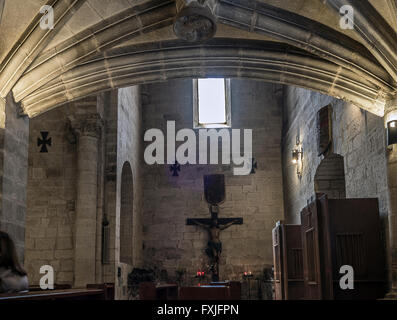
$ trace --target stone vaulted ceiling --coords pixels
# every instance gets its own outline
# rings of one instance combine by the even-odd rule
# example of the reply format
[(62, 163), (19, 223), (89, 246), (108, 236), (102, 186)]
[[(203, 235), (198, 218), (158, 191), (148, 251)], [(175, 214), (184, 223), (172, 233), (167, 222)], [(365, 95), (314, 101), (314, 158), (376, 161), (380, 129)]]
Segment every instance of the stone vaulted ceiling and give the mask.
[[(3, 99), (10, 91), (21, 107), (21, 112), (32, 117), (64, 103), (89, 95), (114, 88), (184, 77), (206, 77), (210, 76), (243, 77), (304, 87), (350, 101), (375, 114), (383, 116), (386, 101), (396, 98), (397, 86), (397, 0), (207, 0), (216, 22), (216, 35), (207, 41), (186, 41), (175, 36), (173, 25), (180, 6), (184, 6), (185, 0), (0, 0), (0, 95)], [(354, 30), (339, 28), (340, 19), (339, 8), (344, 5), (351, 5), (354, 9)], [(54, 29), (40, 29), (40, 8), (46, 4), (54, 8)]]

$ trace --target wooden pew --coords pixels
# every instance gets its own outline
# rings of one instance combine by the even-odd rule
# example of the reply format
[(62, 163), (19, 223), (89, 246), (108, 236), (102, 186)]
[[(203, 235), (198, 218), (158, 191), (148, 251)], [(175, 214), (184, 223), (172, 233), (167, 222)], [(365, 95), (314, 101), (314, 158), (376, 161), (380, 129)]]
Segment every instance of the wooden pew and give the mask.
[[(70, 284), (54, 284), (54, 289), (52, 290), (63, 290), (72, 289), (72, 288)], [(39, 285), (31, 285), (33, 286), (29, 286), (29, 292), (36, 291), (43, 291), (40, 287)]]
[(20, 293), (4, 294), (0, 294), (0, 301), (9, 300), (114, 300), (114, 284), (95, 284), (91, 285), (87, 285), (87, 288), (77, 289), (49, 290), (38, 290), (35, 286), (33, 291), (26, 292)]
[(157, 286), (151, 282), (145, 282), (141, 283), (140, 282), (139, 293), (140, 300), (177, 300), (178, 298), (178, 286), (175, 284), (165, 284)]

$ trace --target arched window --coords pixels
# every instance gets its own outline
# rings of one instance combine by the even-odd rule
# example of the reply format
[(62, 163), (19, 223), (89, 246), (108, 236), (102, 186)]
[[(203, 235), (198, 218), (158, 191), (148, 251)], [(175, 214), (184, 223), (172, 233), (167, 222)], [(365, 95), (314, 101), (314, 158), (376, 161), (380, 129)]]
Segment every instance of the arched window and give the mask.
[(122, 169), (121, 182), (121, 188), (120, 211), (120, 262), (132, 265), (133, 249), (133, 183), (132, 170), (129, 162), (125, 162)]
[(323, 193), (327, 195), (329, 199), (341, 199), (346, 198), (346, 186), (345, 181), (344, 162), (344, 158), (337, 154), (330, 154), (324, 158), (317, 169), (314, 180), (315, 193)]

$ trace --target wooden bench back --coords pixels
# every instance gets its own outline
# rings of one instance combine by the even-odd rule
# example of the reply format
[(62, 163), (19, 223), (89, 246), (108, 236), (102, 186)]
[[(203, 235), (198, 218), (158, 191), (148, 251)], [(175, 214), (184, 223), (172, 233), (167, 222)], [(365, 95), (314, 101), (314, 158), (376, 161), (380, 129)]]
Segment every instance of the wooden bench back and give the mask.
[(87, 288), (77, 289), (51, 290), (38, 290), (35, 286), (33, 291), (21, 293), (4, 294), (0, 294), (0, 301), (5, 300), (114, 300), (114, 284), (94, 284), (92, 285), (87, 285)]

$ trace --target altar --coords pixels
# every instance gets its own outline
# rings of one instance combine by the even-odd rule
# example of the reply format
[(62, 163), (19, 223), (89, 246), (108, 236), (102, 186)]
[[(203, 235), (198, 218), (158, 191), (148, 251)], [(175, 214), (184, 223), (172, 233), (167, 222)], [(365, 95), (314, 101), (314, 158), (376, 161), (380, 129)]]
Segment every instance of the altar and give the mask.
[(175, 284), (161, 285), (156, 286), (154, 283), (141, 283), (139, 292), (140, 300), (205, 300), (241, 300), (241, 283), (237, 281), (232, 281), (228, 282), (216, 282), (195, 286), (183, 286), (179, 287)]

